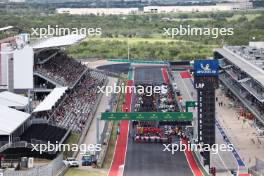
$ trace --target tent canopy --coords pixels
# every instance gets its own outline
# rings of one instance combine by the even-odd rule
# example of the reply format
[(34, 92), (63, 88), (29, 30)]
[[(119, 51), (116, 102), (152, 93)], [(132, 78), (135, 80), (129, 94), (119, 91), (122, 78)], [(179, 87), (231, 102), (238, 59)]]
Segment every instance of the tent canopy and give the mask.
[(9, 135), (11, 134), (27, 120), (30, 118), (30, 114), (19, 111), (5, 106), (0, 105), (0, 135)]
[(0, 93), (0, 105), (1, 105), (5, 106), (10, 107), (25, 108), (28, 104), (28, 98), (21, 95), (6, 91)]
[(52, 108), (55, 104), (63, 95), (68, 88), (69, 87), (62, 87), (60, 88), (55, 88), (41, 103), (37, 106), (33, 112), (38, 112), (45, 111), (53, 109)]

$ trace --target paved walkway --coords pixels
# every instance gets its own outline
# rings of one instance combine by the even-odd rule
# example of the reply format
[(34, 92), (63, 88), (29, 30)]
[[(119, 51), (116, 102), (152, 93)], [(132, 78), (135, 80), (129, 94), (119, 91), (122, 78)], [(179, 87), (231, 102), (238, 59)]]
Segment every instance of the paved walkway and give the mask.
[(259, 140), (256, 136), (256, 130), (252, 125), (253, 122), (249, 120), (246, 121), (246, 123), (243, 123), (243, 119), (242, 117), (238, 119), (238, 114), (237, 114), (235, 109), (233, 108), (228, 107), (228, 105), (231, 101), (219, 90), (218, 89), (217, 94), (219, 101), (223, 101), (224, 106), (220, 107), (216, 103), (217, 115), (219, 122), (227, 134), (230, 140), (233, 144), (245, 163), (247, 167), (252, 167), (255, 163), (255, 157), (257, 157), (264, 160), (264, 138), (259, 138)]

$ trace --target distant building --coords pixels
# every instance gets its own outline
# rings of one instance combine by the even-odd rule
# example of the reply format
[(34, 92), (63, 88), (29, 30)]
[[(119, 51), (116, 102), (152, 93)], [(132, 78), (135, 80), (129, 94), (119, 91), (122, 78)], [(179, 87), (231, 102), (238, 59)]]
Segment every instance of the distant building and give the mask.
[(224, 5), (206, 6), (148, 6), (144, 7), (144, 13), (171, 13), (188, 12), (208, 12), (223, 11), (227, 11), (232, 10), (232, 6), (227, 4), (222, 4)]
[(212, 12), (223, 11), (242, 10), (254, 8), (252, 2), (246, 1), (245, 0), (242, 2), (224, 3), (215, 5), (199, 6), (147, 6), (143, 8), (144, 13), (170, 13), (189, 12)]
[(81, 15), (91, 15), (89, 14), (98, 15), (123, 15), (136, 14), (140, 11), (139, 10), (138, 8), (60, 8), (56, 9), (56, 12), (60, 14), (64, 14)]
[(252, 9), (253, 7), (253, 3), (249, 1), (251, 0), (233, 0), (233, 2), (231, 3), (233, 7), (234, 10), (239, 10)]
[(9, 2), (22, 3), (23, 3), (27, 0), (9, 0)]
[(60, 8), (56, 9), (56, 12), (60, 14), (84, 15), (91, 15), (89, 14), (98, 15), (124, 15), (144, 13), (170, 13), (191, 12), (214, 12), (223, 11), (242, 10), (249, 9), (253, 8), (253, 4), (247, 0), (236, 0), (238, 1), (233, 1), (228, 3), (224, 3), (213, 5), (207, 5), (201, 6), (197, 5), (191, 6), (144, 6), (143, 11), (138, 8)]

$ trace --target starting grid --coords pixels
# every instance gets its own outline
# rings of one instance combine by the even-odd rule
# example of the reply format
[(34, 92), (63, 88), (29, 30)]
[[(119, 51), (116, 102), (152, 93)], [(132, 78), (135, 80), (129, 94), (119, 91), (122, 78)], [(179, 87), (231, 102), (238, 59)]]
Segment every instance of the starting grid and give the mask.
[(190, 112), (128, 112), (130, 113), (120, 112), (113, 113), (111, 112), (104, 112), (106, 113), (102, 113), (101, 121), (102, 120), (125, 120), (152, 121), (192, 121), (193, 118), (193, 114)]

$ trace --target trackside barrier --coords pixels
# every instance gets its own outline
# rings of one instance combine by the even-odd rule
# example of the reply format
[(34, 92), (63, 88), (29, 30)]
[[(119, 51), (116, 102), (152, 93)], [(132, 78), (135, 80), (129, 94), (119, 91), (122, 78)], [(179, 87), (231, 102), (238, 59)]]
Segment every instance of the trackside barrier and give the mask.
[(111, 139), (111, 134), (113, 127), (113, 122), (111, 122), (108, 124), (108, 128), (107, 133), (110, 135), (106, 135), (106, 137), (104, 139), (104, 145), (102, 145), (102, 148), (100, 153), (98, 157), (97, 164), (97, 165), (100, 169), (103, 165), (106, 155), (109, 145), (110, 137)]
[(20, 171), (14, 171), (8, 170), (4, 171), (3, 175), (6, 176), (52, 176), (56, 175), (56, 173), (64, 167), (66, 167), (65, 166), (63, 162), (63, 156), (61, 153), (58, 157), (48, 164), (44, 166), (35, 166), (34, 168), (26, 170)]
[(131, 63), (146, 64), (169, 64), (169, 62), (165, 61), (158, 61), (144, 60), (135, 60), (121, 59), (108, 59), (108, 61), (117, 62)]
[[(102, 167), (105, 160), (106, 154), (108, 150), (110, 138), (111, 138), (111, 134), (113, 129), (113, 125), (114, 125), (112, 121), (111, 120), (108, 124), (106, 134), (109, 134), (101, 137), (103, 145), (102, 144), (102, 149), (98, 157), (97, 164), (97, 165), (100, 169)], [(112, 112), (116, 112), (117, 110), (117, 105), (119, 103), (115, 101), (119, 101), (117, 100), (119, 100), (119, 96), (118, 98), (115, 93), (114, 95), (113, 93), (114, 97), (112, 101), (112, 105), (111, 106)], [(120, 84), (120, 80), (118, 80), (118, 84)], [(116, 104), (115, 106), (115, 102), (116, 102)], [(119, 95), (120, 97), (120, 94)]]
[(198, 166), (202, 172), (204, 176), (210, 176), (210, 175), (206, 169), (202, 164), (200, 161), (198, 156), (199, 154), (198, 155), (195, 151), (193, 152), (192, 153), (193, 157)]

